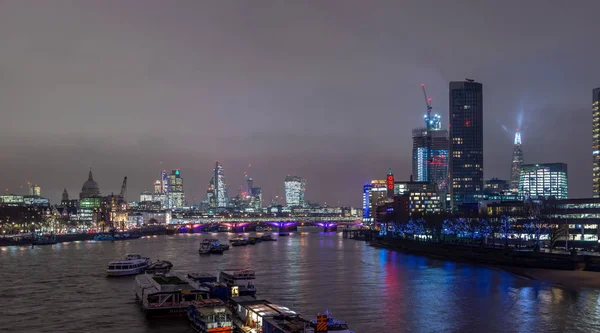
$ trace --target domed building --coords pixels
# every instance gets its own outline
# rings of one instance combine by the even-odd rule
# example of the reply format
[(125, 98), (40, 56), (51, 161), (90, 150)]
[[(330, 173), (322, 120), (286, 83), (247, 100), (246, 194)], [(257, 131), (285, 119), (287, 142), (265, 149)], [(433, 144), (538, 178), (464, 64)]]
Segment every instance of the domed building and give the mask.
[(91, 168), (90, 169), (88, 179), (83, 185), (80, 194), (80, 200), (86, 198), (95, 198), (100, 197), (100, 191), (98, 185), (96, 181), (94, 181), (92, 173)]

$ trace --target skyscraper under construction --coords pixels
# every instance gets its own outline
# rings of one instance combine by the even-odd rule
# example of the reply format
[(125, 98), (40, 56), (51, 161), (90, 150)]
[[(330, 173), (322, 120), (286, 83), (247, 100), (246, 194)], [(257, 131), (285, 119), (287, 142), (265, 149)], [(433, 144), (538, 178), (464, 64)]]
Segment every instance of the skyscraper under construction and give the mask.
[(448, 153), (449, 143), (447, 130), (442, 129), (440, 114), (432, 114), (431, 100), (427, 96), (424, 85), (422, 85), (424, 95), (426, 100), (427, 112), (425, 116), (425, 128), (415, 128), (412, 133), (413, 140), (412, 163), (412, 169), (413, 177), (418, 181), (423, 181), (435, 183), (440, 191), (447, 192), (448, 158)]
[(511, 175), (510, 184), (510, 190), (513, 192), (518, 192), (519, 186), (520, 177), (522, 166), (524, 162), (522, 149), (521, 146), (521, 135), (518, 127), (515, 136), (514, 141), (514, 145), (512, 159)]
[(228, 199), (227, 189), (225, 181), (223, 168), (219, 161), (216, 161), (215, 167), (213, 171), (213, 176), (209, 184), (207, 192), (207, 200), (210, 206), (216, 208), (224, 208), (228, 206)]

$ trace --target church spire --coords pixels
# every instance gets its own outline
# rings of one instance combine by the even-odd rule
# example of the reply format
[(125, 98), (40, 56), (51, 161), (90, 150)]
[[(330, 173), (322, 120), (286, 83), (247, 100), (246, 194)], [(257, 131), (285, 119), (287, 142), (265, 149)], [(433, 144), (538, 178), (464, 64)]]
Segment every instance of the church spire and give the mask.
[(62, 194), (62, 201), (69, 201), (69, 195), (65, 187)]
[(88, 180), (93, 181), (93, 179), (92, 170), (90, 166)]

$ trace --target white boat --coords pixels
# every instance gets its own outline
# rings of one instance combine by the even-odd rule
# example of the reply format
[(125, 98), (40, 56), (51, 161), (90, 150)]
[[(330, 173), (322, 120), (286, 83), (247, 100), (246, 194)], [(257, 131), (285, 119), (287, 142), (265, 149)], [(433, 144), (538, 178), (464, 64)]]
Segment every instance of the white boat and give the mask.
[(209, 289), (201, 286), (199, 282), (193, 280), (179, 275), (163, 274), (143, 274), (135, 277), (135, 292), (136, 298), (141, 305), (147, 316), (171, 316), (184, 315), (188, 309), (195, 301), (206, 300), (209, 295)]
[(134, 275), (142, 273), (153, 263), (149, 258), (143, 257), (139, 254), (129, 254), (124, 258), (126, 259), (110, 262), (106, 270), (107, 276), (119, 276)]
[(256, 279), (254, 271), (246, 269), (242, 270), (229, 270), (221, 271), (219, 277), (219, 281), (226, 284), (227, 286), (231, 288), (231, 293), (232, 297), (243, 296), (255, 296), (256, 292), (256, 289), (254, 285), (254, 280)]

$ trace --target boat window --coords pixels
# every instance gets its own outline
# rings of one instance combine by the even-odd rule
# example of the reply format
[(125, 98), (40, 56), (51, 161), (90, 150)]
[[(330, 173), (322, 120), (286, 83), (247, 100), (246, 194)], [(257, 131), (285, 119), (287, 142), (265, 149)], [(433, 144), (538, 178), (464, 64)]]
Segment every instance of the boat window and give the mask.
[(196, 300), (196, 294), (185, 294), (183, 298), (184, 298), (184, 301), (192, 301)]
[(158, 303), (159, 301), (159, 296), (155, 295), (152, 295), (148, 296), (148, 302), (151, 303)]
[(119, 270), (123, 268), (120, 268), (123, 266), (120, 265), (115, 265), (115, 269)]
[(107, 268), (110, 270), (114, 270), (115, 268), (115, 266), (113, 265), (111, 265)]

